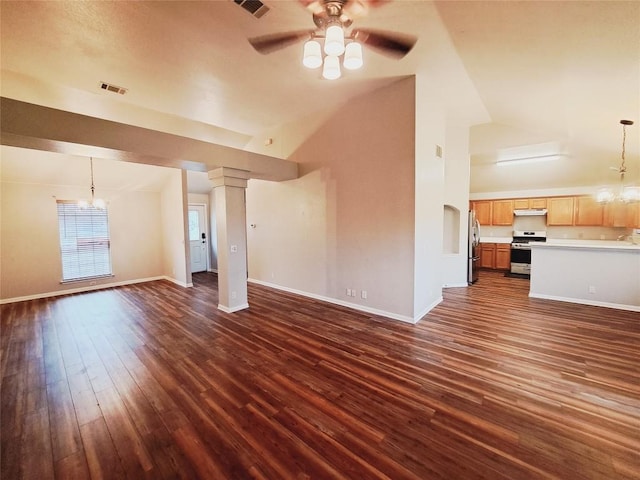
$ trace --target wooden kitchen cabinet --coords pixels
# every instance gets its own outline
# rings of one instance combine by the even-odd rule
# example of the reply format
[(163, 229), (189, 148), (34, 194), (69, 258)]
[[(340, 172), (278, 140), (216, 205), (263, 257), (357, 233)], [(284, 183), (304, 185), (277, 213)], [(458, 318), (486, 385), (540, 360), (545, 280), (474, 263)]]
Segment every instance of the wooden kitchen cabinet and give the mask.
[(529, 207), (529, 199), (525, 198), (523, 199), (514, 199), (513, 202), (513, 208), (516, 209), (528, 209)]
[(534, 199), (529, 199), (529, 208), (536, 208), (534, 209), (543, 208), (547, 208), (547, 199), (545, 198), (532, 198)]
[(472, 207), (476, 213), (476, 217), (481, 225), (487, 226), (494, 225), (504, 225), (508, 226), (513, 224), (513, 200), (483, 200), (479, 201), (474, 201)]
[(594, 197), (590, 196), (581, 196), (575, 197), (574, 214), (574, 224), (577, 226), (602, 226), (604, 223), (604, 206), (596, 201)]
[(495, 267), (496, 269), (505, 270), (510, 270), (511, 264), (510, 265), (511, 257), (511, 245), (507, 243), (507, 244), (496, 244)]
[(513, 199), (513, 209), (534, 209), (547, 208), (547, 198), (524, 198), (522, 199)]
[(493, 269), (510, 270), (510, 244), (497, 243), (482, 243), (480, 246), (480, 268)]
[(573, 225), (574, 211), (574, 197), (552, 197), (547, 199), (547, 225), (552, 226), (569, 226)]
[(636, 228), (640, 229), (640, 203), (635, 203), (633, 204), (626, 204), (626, 210), (625, 208), (626, 217), (626, 221), (625, 228)]
[(480, 267), (482, 268), (493, 269), (495, 264), (496, 252), (496, 243), (481, 243), (480, 246)]
[(627, 204), (616, 201), (605, 205), (604, 204), (603, 225), (607, 227), (632, 228), (640, 228), (640, 203)]
[(618, 202), (612, 202), (604, 206), (603, 225), (609, 227), (626, 227), (628, 219), (627, 218), (627, 209), (628, 205)]
[(514, 204), (513, 200), (493, 200), (492, 203), (492, 214), (491, 225), (513, 225), (513, 216)]
[(489, 200), (485, 201), (473, 201), (473, 208), (476, 213), (476, 217), (480, 224), (481, 225), (487, 226), (491, 225), (492, 213), (492, 201)]

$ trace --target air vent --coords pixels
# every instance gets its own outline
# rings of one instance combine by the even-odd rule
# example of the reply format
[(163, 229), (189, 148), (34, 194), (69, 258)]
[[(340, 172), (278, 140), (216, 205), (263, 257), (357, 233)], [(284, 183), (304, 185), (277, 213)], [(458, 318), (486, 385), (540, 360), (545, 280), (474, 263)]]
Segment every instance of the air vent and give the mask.
[(236, 4), (240, 6), (256, 18), (260, 18), (270, 10), (264, 3), (259, 0), (233, 0)]
[(127, 89), (111, 84), (109, 84), (105, 82), (100, 82), (100, 88), (107, 91), (123, 95), (127, 93)]

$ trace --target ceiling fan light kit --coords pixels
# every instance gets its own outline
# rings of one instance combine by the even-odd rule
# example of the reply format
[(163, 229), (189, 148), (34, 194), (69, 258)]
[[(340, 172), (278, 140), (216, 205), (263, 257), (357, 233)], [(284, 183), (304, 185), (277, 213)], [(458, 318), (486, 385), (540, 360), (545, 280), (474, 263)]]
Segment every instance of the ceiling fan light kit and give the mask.
[(313, 69), (318, 68), (323, 64), (322, 52), (320, 43), (314, 40), (310, 40), (305, 43), (303, 53), (303, 65), (308, 68)]
[[(360, 69), (363, 65), (363, 44), (380, 53), (398, 59), (404, 57), (415, 45), (417, 38), (410, 35), (370, 30), (353, 30), (346, 36), (345, 29), (351, 27), (354, 16), (362, 16), (367, 13), (369, 6), (376, 6), (383, 3), (371, 0), (298, 0), (311, 11), (317, 31), (295, 31), (266, 35), (249, 39), (249, 43), (261, 54), (268, 54), (307, 38), (303, 48), (303, 66), (314, 70), (323, 65), (322, 76), (326, 79), (336, 79), (341, 77), (340, 58), (342, 57), (344, 68), (350, 70)], [(319, 39), (324, 39), (324, 46), (320, 43)]]
[(340, 62), (338, 57), (331, 55), (327, 55), (324, 60), (323, 72), (322, 74), (325, 79), (333, 80), (341, 77)]
[(337, 24), (333, 24), (326, 29), (326, 33), (324, 49), (325, 54), (333, 56), (339, 56), (343, 54), (345, 50), (345, 41), (344, 32), (341, 26)]

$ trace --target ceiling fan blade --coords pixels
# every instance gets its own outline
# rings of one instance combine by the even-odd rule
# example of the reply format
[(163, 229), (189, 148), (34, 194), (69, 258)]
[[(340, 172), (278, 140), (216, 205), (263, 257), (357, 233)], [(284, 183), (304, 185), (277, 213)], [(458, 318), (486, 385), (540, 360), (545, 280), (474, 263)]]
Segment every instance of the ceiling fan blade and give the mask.
[(397, 58), (401, 58), (411, 51), (417, 41), (417, 37), (411, 35), (392, 32), (386, 32), (362, 29), (353, 30), (352, 34), (355, 39), (365, 45), (385, 55)]
[(296, 31), (272, 34), (250, 38), (248, 40), (255, 50), (262, 54), (267, 54), (286, 47), (306, 38), (310, 38), (314, 32), (311, 30), (305, 30), (303, 31)]

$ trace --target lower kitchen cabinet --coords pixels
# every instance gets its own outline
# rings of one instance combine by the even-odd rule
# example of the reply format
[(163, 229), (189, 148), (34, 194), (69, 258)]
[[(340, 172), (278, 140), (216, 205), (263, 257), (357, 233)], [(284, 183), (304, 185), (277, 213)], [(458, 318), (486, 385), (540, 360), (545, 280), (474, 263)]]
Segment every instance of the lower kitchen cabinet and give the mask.
[(495, 264), (496, 252), (496, 243), (482, 243), (480, 251), (480, 267), (483, 268), (493, 269)]
[(496, 254), (495, 269), (504, 270), (510, 270), (511, 248), (511, 244), (503, 244), (501, 243), (496, 245)]
[(509, 270), (510, 268), (510, 257), (511, 253), (510, 244), (506, 243), (482, 243), (480, 250), (480, 267), (488, 269)]

